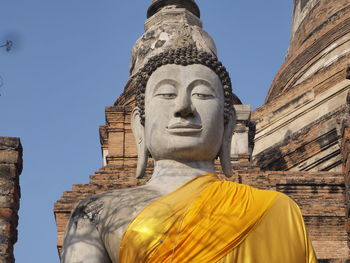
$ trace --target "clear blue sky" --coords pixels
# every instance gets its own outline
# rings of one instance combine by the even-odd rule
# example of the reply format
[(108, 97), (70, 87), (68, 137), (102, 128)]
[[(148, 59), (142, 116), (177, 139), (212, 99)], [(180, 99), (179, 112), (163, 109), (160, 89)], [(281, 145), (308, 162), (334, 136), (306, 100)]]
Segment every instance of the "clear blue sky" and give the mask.
[[(16, 263), (39, 263), (58, 262), (56, 247), (56, 229), (53, 212), (53, 204), (61, 195), (63, 191), (71, 189), (71, 185), (77, 183), (88, 183), (89, 176), (102, 166), (98, 127), (104, 123), (104, 107), (112, 104), (121, 92), (128, 77), (130, 51), (137, 38), (142, 34), (146, 11), (151, 0), (136, 1), (106, 0), (2, 0), (0, 8), (0, 39), (1, 43), (10, 37), (14, 42), (13, 52), (8, 53), (0, 49), (0, 75), (3, 79), (3, 84), (0, 88), (0, 136), (20, 137), (24, 148), (24, 168), (21, 178), (22, 193), (19, 226), (19, 239), (15, 249)], [(255, 0), (197, 0), (201, 10), (204, 27), (216, 41), (219, 57), (230, 72), (235, 92), (245, 104), (251, 104), (255, 108), (261, 105), (273, 78), (284, 59), (289, 43), (292, 6), (292, 0), (271, 0), (267, 1)]]

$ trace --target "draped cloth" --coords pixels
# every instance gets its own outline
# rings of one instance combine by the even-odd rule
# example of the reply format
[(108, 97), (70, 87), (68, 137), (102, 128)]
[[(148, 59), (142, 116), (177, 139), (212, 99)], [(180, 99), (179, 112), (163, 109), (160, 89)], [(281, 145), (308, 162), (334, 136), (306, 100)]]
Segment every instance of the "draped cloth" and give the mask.
[(299, 209), (293, 201), (283, 194), (272, 191), (260, 190), (244, 185), (219, 179), (215, 174), (208, 174), (197, 177), (171, 193), (155, 200), (137, 215), (129, 225), (123, 236), (120, 247), (119, 263), (173, 263), (198, 262), (202, 263), (211, 262), (229, 263), (233, 262), (242, 263), (305, 263), (316, 263), (317, 261), (306, 233), (303, 220)]

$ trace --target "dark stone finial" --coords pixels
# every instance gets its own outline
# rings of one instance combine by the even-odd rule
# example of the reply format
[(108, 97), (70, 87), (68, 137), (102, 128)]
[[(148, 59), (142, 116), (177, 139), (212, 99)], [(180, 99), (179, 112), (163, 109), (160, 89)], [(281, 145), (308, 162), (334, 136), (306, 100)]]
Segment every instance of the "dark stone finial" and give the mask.
[(169, 5), (174, 5), (180, 8), (184, 8), (186, 9), (195, 15), (199, 18), (200, 18), (200, 11), (198, 6), (195, 2), (194, 0), (152, 0), (152, 3), (148, 9), (147, 14), (147, 18), (149, 18), (155, 14), (162, 8)]

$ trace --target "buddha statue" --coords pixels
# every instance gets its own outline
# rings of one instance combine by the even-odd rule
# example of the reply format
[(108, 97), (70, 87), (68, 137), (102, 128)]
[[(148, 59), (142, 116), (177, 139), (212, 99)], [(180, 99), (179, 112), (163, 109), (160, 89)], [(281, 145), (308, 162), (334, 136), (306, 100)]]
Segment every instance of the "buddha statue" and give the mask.
[[(231, 142), (236, 117), (233, 102), (235, 96), (232, 92), (231, 81), (228, 73), (217, 57), (215, 43), (202, 28), (199, 18), (199, 9), (194, 0), (152, 0), (145, 25), (146, 33), (136, 42), (132, 53), (130, 75), (125, 92), (135, 92), (136, 106), (132, 113), (131, 122), (138, 154), (136, 178), (143, 177), (150, 155), (155, 162), (152, 177), (145, 185), (91, 196), (79, 202), (72, 213), (65, 234), (61, 263), (155, 263), (174, 262), (267, 263), (313, 263), (317, 261), (298, 206), (286, 195), (273, 191), (259, 190), (246, 185), (230, 182), (226, 178), (232, 176), (231, 159)], [(214, 162), (218, 157), (225, 177), (215, 175)]]
[(206, 51), (198, 50), (195, 44), (169, 49), (150, 58), (138, 72), (136, 77), (137, 89), (136, 99), (137, 104), (132, 114), (132, 127), (137, 146), (138, 160), (136, 176), (143, 177), (149, 155), (154, 159), (154, 169), (152, 177), (149, 182), (142, 186), (96, 195), (80, 201), (72, 213), (65, 236), (61, 263), (123, 263), (168, 262), (277, 263), (316, 263), (317, 261), (298, 206), (287, 196), (278, 192), (256, 189), (249, 186), (228, 181), (215, 174), (214, 159), (219, 158), (225, 176), (231, 176), (232, 172), (230, 161), (231, 140), (235, 122), (235, 113), (232, 103), (233, 96), (229, 74), (216, 56)]

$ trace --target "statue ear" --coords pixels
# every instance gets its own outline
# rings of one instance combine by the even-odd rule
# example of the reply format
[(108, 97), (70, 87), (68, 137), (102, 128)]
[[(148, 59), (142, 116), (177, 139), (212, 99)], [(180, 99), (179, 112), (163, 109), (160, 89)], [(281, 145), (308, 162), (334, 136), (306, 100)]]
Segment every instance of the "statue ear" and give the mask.
[(135, 138), (138, 156), (136, 175), (136, 178), (139, 179), (143, 177), (146, 169), (147, 167), (148, 158), (149, 154), (145, 141), (145, 136), (144, 127), (141, 123), (141, 117), (139, 109), (137, 107), (132, 111), (131, 122), (132, 130)]
[(232, 136), (233, 134), (236, 121), (236, 114), (234, 109), (229, 113), (227, 121), (224, 127), (224, 131), (222, 144), (220, 149), (219, 156), (222, 169), (225, 175), (228, 177), (232, 176), (231, 157), (231, 146)]

